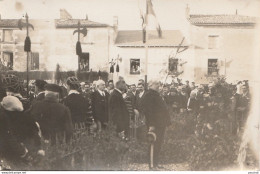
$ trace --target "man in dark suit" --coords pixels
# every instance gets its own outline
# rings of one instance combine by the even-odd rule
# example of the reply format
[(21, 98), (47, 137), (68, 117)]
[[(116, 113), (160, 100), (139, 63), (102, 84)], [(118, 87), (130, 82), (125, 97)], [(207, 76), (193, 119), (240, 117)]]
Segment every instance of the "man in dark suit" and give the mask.
[(45, 95), (44, 93), (45, 89), (44, 88), (47, 83), (46, 81), (37, 79), (35, 82), (35, 87), (36, 99), (35, 97), (34, 101), (41, 101), (43, 100)]
[[(145, 118), (146, 116), (147, 125), (149, 129), (149, 132), (151, 132), (155, 133), (156, 137), (156, 139), (154, 143), (154, 156), (153, 161), (154, 167), (159, 167), (158, 165), (159, 159), (159, 155), (163, 141), (164, 136), (166, 127), (168, 126), (170, 122), (170, 118), (166, 103), (160, 95), (159, 92), (159, 85), (160, 87), (159, 81), (153, 80), (151, 80), (148, 85), (149, 89), (145, 94), (143, 99), (142, 102), (142, 108), (144, 112)], [(153, 166), (149, 166), (150, 168)]]
[(123, 91), (127, 90), (126, 89), (126, 85), (124, 81), (122, 80), (118, 80), (120, 81), (116, 82), (116, 87), (112, 93), (109, 99), (110, 109), (109, 109), (112, 122), (116, 125), (116, 130), (119, 135), (122, 139), (125, 139), (128, 134), (129, 124), (129, 114), (125, 103), (122, 95)]
[(140, 113), (142, 109), (141, 106), (141, 100), (143, 99), (145, 91), (144, 88), (144, 84), (143, 83), (139, 83), (137, 87), (138, 91), (138, 93), (136, 97), (136, 108)]
[(137, 128), (136, 133), (137, 139), (141, 141), (145, 141), (146, 139), (146, 134), (147, 128), (145, 124), (145, 117), (142, 108), (141, 104), (145, 94), (145, 90), (144, 83), (138, 83), (137, 89), (138, 93), (138, 95), (136, 97), (136, 111), (135, 109), (136, 115), (138, 122), (139, 127)]
[(58, 85), (54, 84), (47, 84), (45, 87), (45, 96), (44, 100), (40, 101), (38, 101), (32, 105), (31, 109), (28, 111), (39, 125), (42, 133), (43, 138), (46, 140), (51, 140), (51, 143), (54, 144), (56, 143), (56, 136), (60, 137), (59, 141), (60, 140), (64, 140), (63, 139), (64, 132), (66, 137), (65, 137), (67, 142), (69, 141), (72, 135), (73, 128), (72, 125), (71, 115), (69, 109), (65, 106), (63, 104), (59, 103), (59, 98), (60, 88)]
[(108, 107), (109, 93), (105, 91), (105, 83), (103, 80), (99, 80), (96, 82), (97, 88), (98, 89), (94, 92), (93, 93), (91, 98), (92, 100), (92, 106), (94, 119), (97, 124), (99, 133), (102, 129), (102, 128), (106, 128), (108, 121)]
[(85, 122), (87, 118), (86, 118), (88, 110), (87, 110), (89, 106), (88, 105), (87, 100), (82, 96), (84, 95), (80, 94), (78, 90), (79, 90), (80, 86), (79, 82), (77, 78), (72, 76), (68, 78), (66, 83), (67, 85), (68, 95), (64, 100), (64, 105), (68, 107), (70, 109), (71, 115), (72, 120), (73, 124)]
[(127, 96), (130, 98), (133, 108), (136, 109), (136, 100), (138, 93), (136, 90), (136, 86), (137, 85), (134, 84), (130, 85), (130, 88), (128, 92), (127, 91)]

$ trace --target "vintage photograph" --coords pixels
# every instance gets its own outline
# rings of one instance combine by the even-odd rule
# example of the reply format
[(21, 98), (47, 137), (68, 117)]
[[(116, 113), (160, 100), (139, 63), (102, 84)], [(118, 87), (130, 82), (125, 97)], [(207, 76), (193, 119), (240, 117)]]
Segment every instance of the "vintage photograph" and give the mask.
[(258, 172), (260, 168), (260, 24), (260, 0), (44, 0), (0, 0), (0, 171), (179, 171), (243, 171)]

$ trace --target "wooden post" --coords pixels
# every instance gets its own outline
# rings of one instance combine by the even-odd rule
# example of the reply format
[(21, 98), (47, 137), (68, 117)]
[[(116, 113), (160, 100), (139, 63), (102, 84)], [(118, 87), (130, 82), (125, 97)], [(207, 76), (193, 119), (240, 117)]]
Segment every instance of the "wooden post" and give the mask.
[[(27, 74), (26, 75), (27, 79), (26, 77), (27, 81), (26, 83), (27, 93), (27, 98), (29, 98), (29, 53), (27, 50)], [(28, 23), (29, 25), (28, 18), (29, 18), (27, 12), (25, 16), (26, 18), (26, 25), (27, 37), (29, 36), (29, 32)]]

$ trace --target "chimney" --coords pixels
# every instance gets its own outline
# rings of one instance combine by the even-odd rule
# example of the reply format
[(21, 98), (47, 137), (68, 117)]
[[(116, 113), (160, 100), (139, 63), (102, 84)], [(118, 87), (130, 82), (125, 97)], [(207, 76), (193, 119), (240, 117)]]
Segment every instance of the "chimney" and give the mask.
[(0, 21), (1, 19), (1, 13), (0, 15)]
[(190, 8), (188, 4), (187, 3), (186, 10), (186, 18), (189, 19), (190, 17)]
[(71, 14), (68, 13), (66, 9), (60, 9), (60, 19), (72, 19), (72, 18)]
[(238, 10), (236, 8), (236, 15), (238, 15)]
[(116, 31), (118, 28), (118, 16), (114, 16), (113, 19), (113, 26)]
[(86, 13), (86, 20), (88, 20), (88, 15)]

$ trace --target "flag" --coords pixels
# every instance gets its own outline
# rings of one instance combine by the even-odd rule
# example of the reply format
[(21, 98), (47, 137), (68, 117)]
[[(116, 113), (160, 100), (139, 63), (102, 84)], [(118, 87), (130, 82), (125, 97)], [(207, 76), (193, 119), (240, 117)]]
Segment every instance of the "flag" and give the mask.
[(143, 43), (147, 42), (146, 41), (146, 23), (145, 18), (140, 9), (141, 20), (142, 18), (142, 23), (143, 37)]
[(148, 22), (148, 16), (150, 15), (154, 17), (155, 18), (157, 33), (158, 31), (158, 35), (161, 39), (162, 36), (162, 33), (161, 28), (156, 17), (156, 15), (153, 8), (153, 4), (152, 4), (151, 0), (146, 0), (146, 19), (145, 21), (147, 26)]

